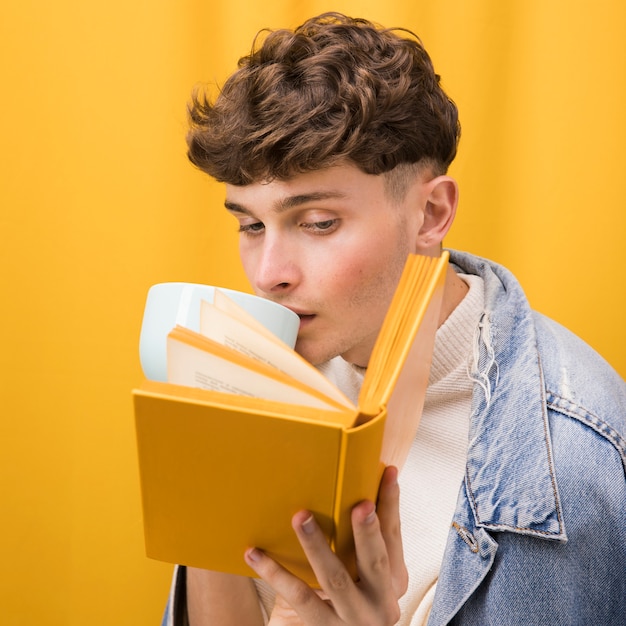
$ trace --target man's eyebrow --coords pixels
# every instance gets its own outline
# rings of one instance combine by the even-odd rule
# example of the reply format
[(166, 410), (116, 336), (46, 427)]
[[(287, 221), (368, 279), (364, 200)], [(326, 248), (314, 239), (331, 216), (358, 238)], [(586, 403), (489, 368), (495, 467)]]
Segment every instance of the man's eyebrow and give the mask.
[(250, 215), (250, 211), (249, 211), (242, 206), (236, 203), (226, 200), (224, 203), (225, 208), (229, 211), (235, 213), (240, 213)]
[(286, 210), (312, 202), (334, 199), (341, 199), (346, 197), (345, 193), (337, 191), (320, 191), (290, 196), (280, 199), (274, 208), (278, 212)]
[[(294, 195), (285, 197), (278, 200), (273, 206), (273, 210), (278, 213), (312, 202), (333, 199), (341, 199), (346, 197), (345, 192), (333, 191), (321, 191)], [(226, 200), (224, 205), (227, 210), (236, 213), (240, 213), (248, 215), (253, 214), (250, 210), (239, 204)]]

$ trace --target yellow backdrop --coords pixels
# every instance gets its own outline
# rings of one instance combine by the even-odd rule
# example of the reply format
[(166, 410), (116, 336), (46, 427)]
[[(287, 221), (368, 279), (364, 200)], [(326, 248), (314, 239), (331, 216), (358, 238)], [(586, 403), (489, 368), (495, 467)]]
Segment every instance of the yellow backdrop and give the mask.
[(136, 351), (145, 291), (155, 281), (182, 280), (245, 287), (236, 254), (234, 225), (223, 218), (221, 188), (187, 165), (184, 144), (186, 99), (195, 82), (225, 78), (260, 26), (295, 25), (309, 15), (331, 9), (360, 14), (385, 24), (409, 26), (421, 35), (461, 112), (464, 134), (454, 170), (462, 188), (461, 212), (448, 244), (504, 262), (519, 275), (534, 306), (570, 326), (626, 374), (625, 301), (620, 260), (626, 233), (622, 191), (626, 129), (626, 4), (618, 1), (527, 0), (523, 2), (440, 0), (382, 3), (376, 0), (326, 2), (156, 1), (111, 0), (104, 2), (26, 0), (4, 3), (0, 28), (1, 90), (0, 249), (2, 346), (0, 350), (1, 430), (0, 480), (3, 563), (0, 585), (0, 621), (14, 625), (154, 625), (159, 621), (171, 568), (144, 558), (130, 393), (141, 377)]

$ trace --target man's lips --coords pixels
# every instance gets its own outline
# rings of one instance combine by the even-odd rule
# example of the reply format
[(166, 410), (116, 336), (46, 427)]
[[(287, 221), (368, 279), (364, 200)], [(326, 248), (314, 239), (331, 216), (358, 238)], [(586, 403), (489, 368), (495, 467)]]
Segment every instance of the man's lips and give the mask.
[(301, 318), (306, 317), (311, 317), (315, 314), (310, 313), (305, 310), (303, 310), (293, 306), (291, 306), (282, 302), (278, 302), (278, 303), (287, 308), (297, 315)]
[(300, 321), (300, 328), (301, 326), (301, 329), (304, 324), (305, 326), (309, 324), (314, 320), (315, 316), (314, 314), (301, 314), (299, 315)]
[(313, 319), (315, 316), (315, 314), (311, 313), (304, 312), (290, 307), (287, 307), (299, 316), (301, 323), (306, 323)]

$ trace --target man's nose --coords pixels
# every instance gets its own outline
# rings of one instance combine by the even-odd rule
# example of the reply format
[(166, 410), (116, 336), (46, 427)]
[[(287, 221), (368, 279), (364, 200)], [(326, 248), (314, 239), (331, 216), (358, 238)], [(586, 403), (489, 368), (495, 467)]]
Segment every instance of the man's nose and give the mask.
[(257, 264), (254, 271), (254, 281), (256, 289), (267, 294), (275, 294), (282, 293), (291, 289), (297, 284), (300, 278), (300, 266), (297, 260), (298, 256), (287, 244), (276, 241), (266, 240), (257, 259)]

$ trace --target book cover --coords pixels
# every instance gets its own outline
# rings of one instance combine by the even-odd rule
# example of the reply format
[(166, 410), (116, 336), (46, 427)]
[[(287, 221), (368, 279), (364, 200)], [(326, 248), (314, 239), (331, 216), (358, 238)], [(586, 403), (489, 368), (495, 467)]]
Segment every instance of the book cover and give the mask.
[(146, 381), (133, 393), (147, 556), (168, 562), (250, 576), (256, 575), (243, 561), (244, 550), (252, 545), (260, 548), (310, 584), (317, 584), (290, 524), (293, 514), (303, 508), (313, 512), (335, 553), (356, 573), (350, 518), (351, 507), (363, 499), (374, 500), (385, 464), (402, 465), (419, 424), (439, 315), (448, 257), (446, 252), (439, 258), (410, 255), (373, 351), (356, 407), (306, 361), (234, 305), (229, 299), (202, 307), (200, 333), (176, 326), (168, 336), (168, 382)]

